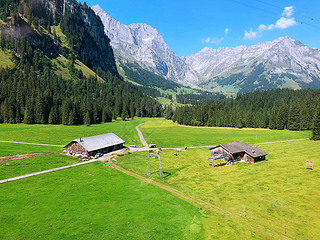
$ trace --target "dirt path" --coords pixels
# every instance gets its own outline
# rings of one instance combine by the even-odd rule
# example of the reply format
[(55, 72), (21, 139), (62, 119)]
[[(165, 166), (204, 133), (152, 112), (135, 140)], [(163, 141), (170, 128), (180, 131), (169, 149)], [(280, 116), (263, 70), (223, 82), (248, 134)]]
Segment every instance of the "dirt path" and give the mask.
[(147, 147), (148, 145), (145, 139), (144, 138), (144, 137), (140, 129), (139, 128), (140, 126), (144, 124), (145, 123), (143, 123), (139, 124), (137, 127), (136, 125), (136, 129), (137, 131), (141, 142), (144, 147)]
[(0, 142), (5, 143), (13, 143), (24, 144), (31, 145), (46, 146), (61, 147), (65, 147), (62, 145), (57, 145), (47, 144), (31, 143), (24, 142), (8, 141), (4, 141), (0, 140)]
[(152, 179), (145, 178), (133, 172), (127, 170), (113, 163), (111, 163), (111, 167), (120, 171), (128, 175), (136, 178), (145, 182), (153, 185), (169, 192), (187, 201), (192, 203), (198, 207), (206, 207), (212, 209), (213, 209), (218, 212), (227, 214), (231, 214), (220, 208), (216, 206), (202, 200), (201, 199), (186, 195), (186, 194), (179, 191), (167, 185), (151, 180)]
[(48, 152), (44, 153), (34, 153), (26, 154), (14, 155), (10, 156), (0, 157), (0, 162), (3, 162), (11, 160), (16, 160), (21, 159), (34, 157), (47, 155), (55, 153), (60, 153), (58, 152)]
[(52, 172), (57, 171), (74, 167), (82, 165), (87, 164), (94, 162), (99, 161), (98, 159), (95, 159), (88, 161), (74, 164), (61, 167), (48, 170), (37, 172), (20, 176), (12, 178), (1, 180), (0, 179), (0, 184), (3, 183), (9, 182), (30, 177), (39, 175)]

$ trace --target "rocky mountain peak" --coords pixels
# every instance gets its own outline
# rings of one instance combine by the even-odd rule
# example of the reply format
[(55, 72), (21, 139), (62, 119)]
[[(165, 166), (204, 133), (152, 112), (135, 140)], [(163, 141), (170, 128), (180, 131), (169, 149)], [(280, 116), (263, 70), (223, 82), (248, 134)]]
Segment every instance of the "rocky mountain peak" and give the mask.
[(149, 25), (144, 23), (134, 23), (127, 26), (118, 22), (112, 18), (97, 5), (92, 7), (92, 8), (101, 19), (104, 25), (106, 34), (108, 35), (111, 40), (111, 44), (116, 55), (122, 58), (135, 62), (141, 67), (166, 78), (167, 79), (177, 81), (181, 81), (186, 78), (186, 74), (188, 73), (188, 82), (194, 81), (196, 79), (191, 72), (192, 72), (183, 60), (174, 53), (165, 42), (161, 34), (156, 29)]
[(165, 42), (161, 34), (154, 28), (148, 24), (140, 23), (134, 23), (127, 26), (115, 20), (104, 11), (103, 11), (99, 5), (91, 7), (100, 17), (104, 25), (106, 34), (110, 37), (112, 46), (116, 55), (121, 58), (135, 62), (141, 67), (156, 74), (171, 80), (188, 85), (194, 86), (198, 85), (207, 90), (223, 91), (225, 89), (233, 91), (251, 91), (259, 89), (282, 87), (290, 87), (294, 88), (309, 87), (315, 82), (320, 85), (320, 50), (316, 49), (311, 49), (304, 45), (300, 42), (288, 36), (281, 37), (272, 41), (259, 43), (251, 46), (225, 47), (214, 49), (210, 47), (206, 47), (195, 54), (180, 58), (175, 54)]

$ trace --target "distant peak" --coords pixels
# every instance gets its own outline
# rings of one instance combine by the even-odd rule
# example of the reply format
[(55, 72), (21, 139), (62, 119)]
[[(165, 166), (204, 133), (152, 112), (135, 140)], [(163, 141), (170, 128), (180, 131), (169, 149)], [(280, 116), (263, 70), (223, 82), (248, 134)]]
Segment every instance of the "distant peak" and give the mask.
[(97, 5), (91, 6), (92, 9), (99, 10), (103, 11), (103, 10), (99, 4), (95, 4)]
[(130, 27), (135, 28), (142, 28), (146, 30), (150, 29), (152, 30), (156, 30), (156, 29), (149, 25), (145, 23), (133, 23), (129, 25)]
[(205, 47), (200, 51), (201, 53), (208, 52), (212, 52), (213, 50), (213, 48), (207, 46)]
[(287, 36), (277, 38), (275, 41), (290, 41), (295, 42), (296, 40), (292, 38), (287, 35)]

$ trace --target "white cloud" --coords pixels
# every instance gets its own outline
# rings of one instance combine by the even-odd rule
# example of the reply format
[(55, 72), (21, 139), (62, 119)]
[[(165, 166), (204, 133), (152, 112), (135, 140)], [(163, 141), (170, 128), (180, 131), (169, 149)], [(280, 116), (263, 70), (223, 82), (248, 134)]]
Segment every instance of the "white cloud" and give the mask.
[(274, 24), (270, 24), (267, 28), (268, 32), (269, 30), (273, 30), (275, 27), (275, 25)]
[(293, 16), (294, 12), (294, 6), (287, 6), (289, 7), (285, 7), (283, 12), (282, 15), (283, 16), (287, 18), (291, 18), (289, 17)]
[[(217, 37), (209, 37), (205, 38), (202, 38), (201, 41), (203, 44), (209, 44), (209, 43), (218, 45), (220, 43), (225, 40), (225, 37), (217, 38)], [(229, 28), (225, 28), (224, 32), (225, 34), (225, 36), (232, 30)]]
[(215, 38), (211, 39), (211, 42), (210, 43), (214, 44), (218, 44), (222, 42), (224, 40), (223, 36), (222, 38), (217, 39), (219, 38)]
[(263, 24), (260, 24), (258, 28), (259, 31), (267, 30), (267, 26)]
[(258, 32), (253, 31), (252, 28), (251, 28), (249, 32), (247, 31), (245, 31), (244, 39), (252, 40), (256, 38), (258, 33)]
[(256, 31), (254, 31), (253, 32), (252, 27), (249, 32), (247, 31), (245, 31), (244, 39), (252, 40), (259, 36), (264, 31), (269, 31), (275, 29), (284, 29), (297, 25), (297, 23), (294, 18), (290, 18), (293, 16), (294, 12), (294, 6), (287, 6), (289, 7), (285, 7), (281, 18), (277, 20), (278, 21), (274, 24), (264, 25), (266, 24), (260, 24)]
[(201, 40), (203, 44), (204, 43), (208, 44), (210, 42), (211, 38), (209, 37), (207, 38), (205, 38)]
[(297, 23), (294, 18), (287, 18), (283, 17), (281, 18), (276, 22), (275, 27), (276, 28), (281, 29), (285, 29), (293, 26), (297, 24)]

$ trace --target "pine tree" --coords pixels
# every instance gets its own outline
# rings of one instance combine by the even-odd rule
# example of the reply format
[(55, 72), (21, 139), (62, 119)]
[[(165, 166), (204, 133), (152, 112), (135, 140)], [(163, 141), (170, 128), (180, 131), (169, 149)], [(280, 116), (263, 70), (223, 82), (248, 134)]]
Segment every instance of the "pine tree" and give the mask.
[(128, 117), (128, 112), (125, 104), (123, 104), (123, 107), (121, 115), (121, 119), (124, 121), (126, 121), (126, 120)]
[(299, 105), (295, 103), (290, 106), (288, 114), (288, 128), (289, 130), (293, 130), (297, 131), (300, 130), (300, 110), (298, 106)]
[(314, 124), (312, 132), (313, 136), (312, 135), (312, 140), (318, 141), (319, 139), (320, 141), (320, 106), (316, 111), (316, 113), (314, 119)]
[(27, 99), (26, 105), (25, 108), (24, 117), (24, 121), (22, 121), (26, 124), (31, 124), (35, 123), (34, 121), (35, 117), (34, 119), (34, 113), (33, 104), (32, 97), (31, 99)]
[(90, 126), (91, 125), (91, 121), (89, 112), (86, 112), (84, 120), (84, 124), (87, 126)]
[(282, 106), (279, 111), (278, 113), (276, 125), (276, 129), (278, 130), (282, 130), (287, 129), (288, 115), (288, 110), (287, 106)]
[(73, 110), (71, 110), (69, 114), (68, 125), (75, 125), (76, 121), (75, 120), (75, 111)]
[(130, 106), (130, 116), (133, 121), (135, 114), (135, 105), (134, 101), (131, 101)]

